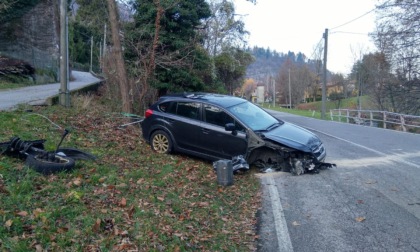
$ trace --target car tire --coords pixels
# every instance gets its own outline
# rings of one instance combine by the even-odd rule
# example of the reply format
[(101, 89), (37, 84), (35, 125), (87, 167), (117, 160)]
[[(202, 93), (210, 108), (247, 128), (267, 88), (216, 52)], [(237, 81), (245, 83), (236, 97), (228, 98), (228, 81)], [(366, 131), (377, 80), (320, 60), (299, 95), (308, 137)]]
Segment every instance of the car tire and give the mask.
[(172, 145), (173, 147), (172, 141), (168, 134), (164, 131), (160, 130), (158, 130), (154, 132), (151, 137), (151, 146), (152, 150), (158, 153), (164, 154), (168, 154), (172, 152)]
[(64, 157), (56, 154), (54, 158), (54, 161), (51, 161), (41, 158), (37, 155), (28, 155), (25, 162), (26, 165), (36, 171), (42, 174), (47, 175), (60, 172), (69, 171), (74, 168), (75, 164), (75, 162), (72, 158), (68, 157)]
[(294, 175), (301, 175), (305, 173), (305, 169), (303, 165), (302, 161), (296, 158), (293, 158), (291, 167), (292, 165), (291, 173)]

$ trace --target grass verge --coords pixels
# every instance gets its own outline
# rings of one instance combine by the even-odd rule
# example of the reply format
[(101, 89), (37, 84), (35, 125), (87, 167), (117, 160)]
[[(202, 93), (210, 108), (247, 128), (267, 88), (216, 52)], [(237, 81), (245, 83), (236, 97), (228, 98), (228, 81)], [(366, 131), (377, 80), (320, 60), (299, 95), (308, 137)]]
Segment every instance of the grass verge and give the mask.
[(118, 127), (128, 120), (110, 111), (95, 99), (89, 98), (83, 107), (74, 104), (71, 110), (59, 106), (37, 107), (31, 112), (20, 111), (0, 112), (0, 142), (8, 141), (12, 136), (18, 136), (25, 140), (46, 139), (46, 149), (53, 150), (59, 141), (61, 128), (69, 128), (71, 132), (64, 141), (63, 146), (78, 148), (98, 156), (98, 161), (77, 161), (74, 171), (44, 176), (25, 166), (22, 160), (0, 154), (0, 251), (192, 251), (254, 251), (256, 247), (256, 213), (260, 206), (260, 193), (259, 182), (252, 171), (234, 176), (234, 186), (224, 187), (217, 184), (217, 178), (210, 162), (179, 155), (160, 155), (153, 153), (141, 137), (140, 128), (133, 126), (124, 128)]

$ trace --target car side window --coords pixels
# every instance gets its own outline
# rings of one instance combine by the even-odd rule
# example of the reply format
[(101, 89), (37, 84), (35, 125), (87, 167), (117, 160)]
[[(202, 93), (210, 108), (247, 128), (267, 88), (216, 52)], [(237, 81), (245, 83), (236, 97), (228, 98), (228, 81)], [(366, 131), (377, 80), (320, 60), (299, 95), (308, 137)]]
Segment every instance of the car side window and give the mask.
[(171, 108), (172, 102), (165, 102), (158, 105), (160, 111), (168, 113), (174, 113), (172, 112), (171, 112)]
[(193, 119), (199, 119), (200, 103), (194, 102), (177, 102), (176, 111), (176, 113), (177, 115)]
[(243, 127), (232, 118), (231, 116), (221, 109), (217, 107), (209, 105), (204, 105), (204, 118), (205, 122), (215, 125), (223, 127), (228, 123), (234, 123), (238, 131), (244, 131)]

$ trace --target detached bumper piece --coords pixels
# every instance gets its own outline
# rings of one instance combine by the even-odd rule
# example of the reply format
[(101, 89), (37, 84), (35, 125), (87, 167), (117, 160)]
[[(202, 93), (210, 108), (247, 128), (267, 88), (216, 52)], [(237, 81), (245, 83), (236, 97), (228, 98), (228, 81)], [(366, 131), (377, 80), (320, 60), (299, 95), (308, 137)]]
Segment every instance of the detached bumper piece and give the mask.
[[(232, 171), (234, 172), (241, 171), (245, 171), (249, 170), (249, 165), (242, 155), (240, 155), (232, 158), (231, 163), (232, 161)], [(216, 172), (217, 170), (217, 165), (220, 160), (213, 162), (213, 167)]]

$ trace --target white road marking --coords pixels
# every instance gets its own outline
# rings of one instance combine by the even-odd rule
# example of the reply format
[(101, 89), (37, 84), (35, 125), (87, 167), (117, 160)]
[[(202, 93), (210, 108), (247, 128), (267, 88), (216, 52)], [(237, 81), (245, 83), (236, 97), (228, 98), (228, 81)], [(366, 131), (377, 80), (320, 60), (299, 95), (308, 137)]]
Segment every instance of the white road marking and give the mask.
[(277, 235), (277, 240), (280, 252), (292, 252), (293, 250), (292, 244), (290, 238), (287, 226), (287, 222), (286, 222), (283, 209), (275, 182), (272, 176), (265, 176), (261, 178), (266, 181), (266, 185), (268, 189), (270, 195), (272, 210), (274, 218), (275, 231)]
[(346, 142), (355, 146), (359, 147), (377, 154), (382, 156), (386, 158), (391, 161), (403, 163), (410, 166), (420, 169), (420, 165), (417, 164), (403, 159), (401, 158), (405, 156), (400, 154), (395, 155), (387, 154), (359, 144), (353, 142), (327, 133), (317, 130), (309, 128), (307, 129), (310, 129), (312, 131), (318, 132), (325, 135), (338, 140)]

